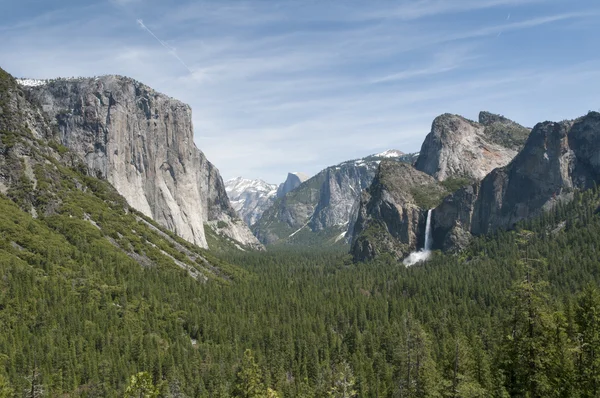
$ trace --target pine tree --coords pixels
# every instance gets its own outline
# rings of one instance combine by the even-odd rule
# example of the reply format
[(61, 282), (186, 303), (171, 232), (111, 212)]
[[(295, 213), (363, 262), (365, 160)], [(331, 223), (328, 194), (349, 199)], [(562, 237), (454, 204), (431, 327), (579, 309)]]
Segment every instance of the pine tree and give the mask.
[(154, 398), (158, 397), (160, 392), (159, 389), (154, 386), (151, 375), (147, 372), (140, 372), (130, 377), (129, 384), (125, 391), (125, 398)]
[(581, 295), (578, 300), (576, 312), (576, 321), (578, 328), (578, 353), (576, 362), (578, 378), (577, 379), (581, 392), (581, 397), (596, 397), (600, 392), (600, 294), (596, 288), (590, 285), (584, 291)]
[(259, 366), (256, 362), (252, 350), (246, 348), (241, 366), (236, 376), (235, 393), (236, 397), (245, 398), (255, 398), (264, 397), (266, 393), (266, 389), (263, 383), (263, 378)]
[(353, 372), (350, 366), (347, 362), (343, 361), (335, 366), (333, 377), (333, 382), (329, 392), (328, 396), (334, 398), (349, 398), (356, 397), (357, 393), (354, 388), (355, 384), (355, 380)]

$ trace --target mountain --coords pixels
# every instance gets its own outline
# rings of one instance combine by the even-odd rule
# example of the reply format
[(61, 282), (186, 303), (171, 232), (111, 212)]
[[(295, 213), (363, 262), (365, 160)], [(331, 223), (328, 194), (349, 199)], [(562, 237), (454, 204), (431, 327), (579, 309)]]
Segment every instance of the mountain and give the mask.
[(396, 259), (400, 259), (416, 249), (422, 247), (426, 215), (428, 210), (439, 205), (443, 197), (483, 178), (494, 169), (508, 164), (523, 146), (530, 130), (502, 116), (483, 111), (479, 115), (479, 122), (475, 122), (458, 115), (446, 114), (440, 115), (433, 121), (431, 131), (426, 137), (413, 167), (395, 167), (382, 163), (372, 184), (362, 196), (358, 209), (359, 220), (351, 231), (352, 255), (356, 261), (367, 260), (388, 252)]
[(357, 220), (354, 226), (351, 251), (355, 260), (360, 261), (370, 260), (384, 253), (388, 253), (397, 259), (401, 259), (416, 247), (423, 244), (423, 239), (425, 227), (424, 209), (433, 207), (449, 192), (437, 180), (406, 163), (390, 161), (383, 161), (379, 166), (373, 182), (361, 195)]
[(600, 112), (590, 112), (586, 116), (570, 121), (540, 123), (535, 126), (521, 152), (507, 166), (493, 170), (480, 182), (463, 188), (448, 197), (434, 210), (432, 223), (434, 247), (447, 250), (464, 247), (473, 235), (487, 234), (497, 230), (511, 228), (519, 221), (533, 217), (561, 203), (572, 199), (574, 190), (586, 190), (600, 183)]
[(40, 108), (35, 98), (29, 97), (9, 74), (0, 69), (0, 223), (0, 264), (43, 267), (42, 273), (65, 276), (76, 274), (89, 265), (93, 270), (116, 264), (123, 267), (148, 268), (183, 271), (194, 279), (205, 282), (209, 279), (229, 280), (232, 270), (205, 250), (193, 245), (173, 234), (130, 206), (125, 199), (105, 180), (89, 174), (89, 168), (77, 154), (59, 143), (60, 133), (57, 127)]
[(57, 131), (57, 140), (80, 157), (91, 174), (104, 178), (115, 187), (131, 206), (188, 241), (204, 248), (208, 247), (204, 226), (212, 228), (214, 232), (235, 240), (242, 246), (257, 248), (262, 247), (230, 205), (220, 173), (194, 144), (191, 111), (189, 106), (130, 78), (118, 76), (103, 76), (95, 78), (61, 79), (46, 81), (20, 81), (28, 94), (48, 115)]
[(253, 180), (238, 177), (225, 182), (225, 188), (230, 200), (232, 206), (242, 218), (249, 226), (253, 225), (262, 215), (265, 210), (271, 206), (277, 196), (278, 186), (273, 184), (269, 184), (261, 180)]
[(284, 196), (277, 199), (251, 229), (263, 244), (325, 245), (344, 244), (349, 227), (350, 231), (357, 216), (359, 196), (362, 190), (369, 186), (375, 175), (379, 162), (385, 159), (401, 159), (372, 155), (365, 158), (348, 161), (326, 168)]
[(309, 176), (303, 173), (299, 172), (295, 172), (293, 173), (288, 173), (286, 180), (281, 184), (279, 186), (276, 193), (276, 197), (280, 198), (284, 196), (289, 192), (293, 190), (299, 186), (305, 181), (309, 179)]
[(387, 150), (383, 152), (373, 155), (374, 157), (385, 158), (398, 158), (407, 155), (403, 152), (398, 150), (392, 149), (391, 150)]
[(459, 115), (445, 114), (438, 117), (433, 121), (431, 131), (425, 138), (418, 158), (415, 164), (415, 168), (432, 176), (441, 181), (451, 178), (465, 178), (471, 180), (480, 180), (495, 168), (504, 166), (511, 161), (523, 145), (529, 134), (530, 130), (504, 117), (486, 112), (481, 112), (479, 116), (479, 123), (467, 119)]

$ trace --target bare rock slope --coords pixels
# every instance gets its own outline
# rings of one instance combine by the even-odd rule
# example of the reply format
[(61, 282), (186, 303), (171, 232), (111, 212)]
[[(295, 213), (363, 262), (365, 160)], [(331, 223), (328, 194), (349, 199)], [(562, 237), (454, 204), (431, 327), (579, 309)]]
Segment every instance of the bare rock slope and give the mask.
[(381, 154), (371, 155), (361, 159), (351, 160), (326, 168), (283, 196), (278, 198), (253, 227), (256, 236), (265, 244), (284, 244), (316, 246), (346, 244), (356, 220), (361, 191), (370, 186), (380, 162), (386, 159), (395, 159), (395, 161), (412, 161), (412, 155), (406, 155), (399, 151), (387, 151)]
[[(428, 210), (439, 205), (443, 198), (464, 186), (478, 182), (495, 169), (507, 165), (523, 146), (530, 130), (502, 116), (481, 111), (478, 122), (471, 121), (461, 116), (448, 114), (441, 115), (433, 121), (431, 131), (426, 137), (414, 166), (382, 163), (372, 184), (361, 196), (358, 220), (353, 228), (351, 252), (356, 260), (369, 260), (388, 252), (397, 260), (423, 245), (425, 218)], [(457, 232), (455, 241), (463, 241), (469, 238)], [(449, 215), (449, 220), (455, 215)], [(463, 203), (462, 199), (456, 201)]]
[(415, 168), (428, 174), (441, 181), (451, 178), (465, 178), (473, 180), (481, 180), (495, 168), (505, 166), (514, 158), (524, 143), (530, 130), (501, 116), (482, 111), (479, 116), (479, 123), (467, 119), (458, 115), (445, 114), (438, 117), (433, 121), (431, 131), (423, 142), (419, 157), (415, 164)]

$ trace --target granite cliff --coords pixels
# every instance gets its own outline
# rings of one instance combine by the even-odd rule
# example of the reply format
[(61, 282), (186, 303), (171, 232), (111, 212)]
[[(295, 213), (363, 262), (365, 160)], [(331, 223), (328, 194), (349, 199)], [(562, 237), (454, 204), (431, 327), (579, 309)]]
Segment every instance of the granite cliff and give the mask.
[(523, 146), (530, 130), (502, 116), (481, 111), (478, 123), (457, 115), (443, 114), (433, 121), (431, 131), (426, 137), (414, 166), (382, 163), (372, 184), (362, 195), (358, 212), (358, 220), (352, 230), (352, 255), (357, 260), (372, 259), (384, 253), (388, 253), (398, 260), (423, 245), (425, 218), (428, 210), (437, 206), (445, 196), (480, 180), (493, 170), (509, 163)]
[(244, 246), (256, 248), (262, 247), (231, 206), (218, 171), (194, 144), (191, 110), (188, 105), (155, 91), (149, 87), (132, 79), (119, 76), (103, 76), (98, 78), (58, 79), (27, 87), (30, 96), (41, 105), (56, 126), (60, 143), (79, 155), (91, 173), (109, 181), (131, 206), (188, 241), (207, 248), (204, 226), (210, 226), (218, 233), (229, 237)]
[(409, 164), (390, 161), (385, 161), (380, 164), (372, 184), (361, 195), (357, 219), (353, 231), (351, 252), (355, 260), (359, 261), (370, 260), (382, 254), (387, 253), (397, 260), (401, 259), (417, 247), (422, 246), (425, 227), (425, 217), (428, 209), (436, 205), (448, 193), (447, 189), (435, 179), (427, 174), (417, 170)]
[(180, 238), (130, 206), (127, 202), (106, 179), (90, 175), (88, 167), (80, 156), (59, 143), (60, 133), (57, 125), (41, 108), (39, 103), (11, 76), (0, 68), (0, 203), (3, 219), (0, 225), (0, 251), (5, 264), (25, 264), (33, 270), (40, 269), (40, 264), (55, 264), (38, 275), (43, 279), (48, 278), (47, 272), (60, 278), (76, 274), (80, 284), (87, 266), (90, 274), (103, 267), (111, 267), (115, 264), (124, 267), (134, 265), (163, 270), (180, 268), (192, 278), (204, 282), (210, 279), (230, 280), (235, 270), (207, 251)]
[(471, 236), (490, 233), (498, 229), (509, 229), (521, 220), (535, 216), (552, 207), (560, 201), (567, 201), (571, 199), (575, 189), (582, 190), (589, 189), (600, 181), (600, 112), (591, 112), (584, 116), (572, 121), (538, 123), (532, 131), (525, 146), (509, 165), (492, 171), (482, 181), (463, 188), (448, 197), (434, 210), (432, 223), (434, 243), (434, 248), (449, 250), (458, 249), (467, 244)]
[(286, 180), (282, 183), (279, 186), (276, 193), (276, 197), (280, 198), (284, 196), (289, 192), (295, 189), (299, 186), (305, 181), (309, 179), (310, 177), (304, 173), (298, 172), (288, 173)]
[(475, 181), (483, 178), (495, 168), (505, 166), (514, 158), (524, 143), (529, 133), (529, 129), (501, 116), (492, 114), (488, 112), (480, 112), (478, 123), (458, 115), (444, 114), (438, 117), (433, 121), (431, 131), (425, 138), (418, 158), (415, 164), (415, 168), (432, 176), (441, 181), (451, 178), (464, 178)]

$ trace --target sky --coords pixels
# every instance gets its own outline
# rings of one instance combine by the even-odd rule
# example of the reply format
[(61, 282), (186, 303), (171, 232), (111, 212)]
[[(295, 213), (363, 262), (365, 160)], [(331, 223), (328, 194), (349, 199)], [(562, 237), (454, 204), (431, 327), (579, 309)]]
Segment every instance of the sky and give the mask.
[(600, 108), (600, 3), (596, 0), (103, 0), (0, 0), (0, 66), (16, 77), (44, 78), (117, 74), (129, 76), (192, 106), (196, 144), (227, 180), (237, 176), (262, 179), (271, 183), (283, 182), (288, 172), (300, 171), (311, 175), (330, 165), (390, 149), (418, 152), (435, 116), (451, 112), (476, 120), (481, 109), (501, 114), (530, 127), (541, 121), (571, 119)]

